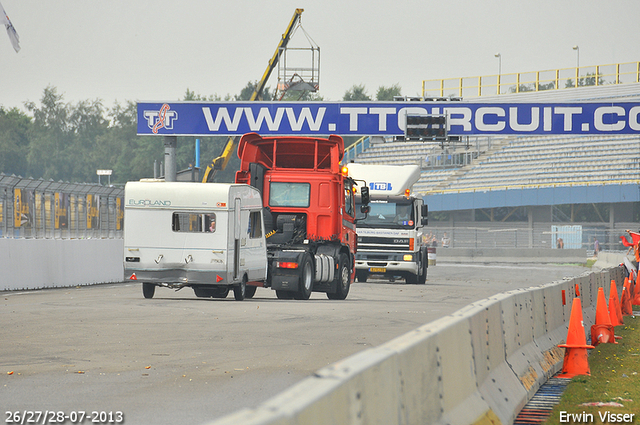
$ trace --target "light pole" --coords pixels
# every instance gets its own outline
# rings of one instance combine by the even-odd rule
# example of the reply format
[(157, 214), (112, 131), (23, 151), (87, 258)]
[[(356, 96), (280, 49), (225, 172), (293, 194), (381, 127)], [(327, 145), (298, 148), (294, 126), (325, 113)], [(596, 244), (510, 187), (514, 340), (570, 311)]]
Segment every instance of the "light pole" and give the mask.
[(501, 54), (499, 53), (495, 53), (497, 54), (493, 55), (499, 59), (499, 73), (497, 79), (497, 94), (500, 94), (501, 72)]
[(578, 45), (574, 45), (572, 49), (576, 51), (576, 56), (577, 54), (576, 61), (576, 78), (575, 87), (578, 87), (579, 71), (579, 47)]

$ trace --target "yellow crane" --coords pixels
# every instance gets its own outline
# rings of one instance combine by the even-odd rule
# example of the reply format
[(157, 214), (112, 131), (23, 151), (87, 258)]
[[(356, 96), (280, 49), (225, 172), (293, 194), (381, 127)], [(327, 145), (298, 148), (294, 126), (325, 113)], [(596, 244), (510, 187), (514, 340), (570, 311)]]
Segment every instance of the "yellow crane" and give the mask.
[[(250, 98), (250, 101), (262, 100), (262, 93), (271, 74), (277, 65), (280, 51), (286, 47), (291, 37), (304, 9), (298, 7), (295, 12), (272, 57), (269, 62), (267, 67), (261, 79), (257, 84)], [(212, 182), (217, 171), (225, 169), (239, 140), (238, 136), (231, 136), (228, 140), (224, 147), (220, 156), (216, 157), (212, 161), (207, 167), (204, 173), (202, 183)]]

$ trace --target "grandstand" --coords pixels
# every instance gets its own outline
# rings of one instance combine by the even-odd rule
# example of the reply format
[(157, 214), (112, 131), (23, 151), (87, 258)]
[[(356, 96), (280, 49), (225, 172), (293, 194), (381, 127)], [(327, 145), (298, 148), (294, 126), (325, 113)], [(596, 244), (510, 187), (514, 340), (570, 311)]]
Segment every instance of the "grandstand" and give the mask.
[[(639, 156), (640, 150), (640, 139), (636, 136), (579, 137), (563, 136), (561, 137), (524, 137), (511, 139), (499, 150), (485, 154), (469, 165), (460, 169), (461, 173), (449, 177), (440, 188), (444, 190), (450, 189), (461, 190), (484, 188), (508, 188), (560, 184), (586, 184), (619, 182), (625, 180), (640, 180)], [(423, 191), (428, 194), (434, 189)]]
[[(414, 193), (422, 195), (431, 212), (430, 230), (436, 233), (447, 231), (454, 236), (454, 246), (483, 246), (554, 247), (555, 241), (568, 227), (579, 228), (578, 246), (589, 249), (595, 236), (606, 249), (620, 250), (619, 236), (628, 228), (638, 230), (640, 211), (640, 137), (634, 135), (588, 136), (510, 136), (469, 138), (466, 145), (448, 146), (440, 144), (378, 138), (369, 140), (359, 149), (351, 148), (349, 161), (376, 164), (419, 164), (422, 169), (420, 181), (414, 185)], [(640, 83), (624, 84), (496, 95), (482, 98), (482, 103), (501, 102), (507, 103), (528, 102), (575, 102), (640, 101)], [(587, 206), (596, 212), (597, 221), (581, 223), (573, 221), (573, 214), (564, 214), (559, 207), (568, 205)], [(575, 235), (565, 234), (565, 238), (575, 240)]]

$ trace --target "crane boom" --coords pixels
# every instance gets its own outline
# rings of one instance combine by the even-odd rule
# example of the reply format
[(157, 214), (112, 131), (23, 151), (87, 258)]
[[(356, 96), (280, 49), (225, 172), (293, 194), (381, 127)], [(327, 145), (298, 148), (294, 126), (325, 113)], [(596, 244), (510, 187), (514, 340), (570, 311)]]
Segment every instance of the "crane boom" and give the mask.
[[(250, 101), (262, 100), (262, 93), (272, 72), (277, 65), (281, 49), (285, 49), (299, 21), (302, 13), (305, 9), (297, 8), (294, 13), (292, 18), (275, 51), (261, 79), (256, 85), (254, 90), (250, 98)], [(203, 176), (202, 183), (213, 182), (213, 178), (218, 170), (224, 170), (226, 167), (239, 140), (239, 137), (229, 137), (220, 155), (212, 160), (211, 164), (208, 165)]]

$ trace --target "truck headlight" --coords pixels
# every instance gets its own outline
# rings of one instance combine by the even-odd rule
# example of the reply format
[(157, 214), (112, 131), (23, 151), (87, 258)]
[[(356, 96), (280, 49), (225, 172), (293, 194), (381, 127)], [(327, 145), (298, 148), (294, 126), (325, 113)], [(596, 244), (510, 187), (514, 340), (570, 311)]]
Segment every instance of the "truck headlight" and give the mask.
[(406, 254), (403, 256), (403, 260), (406, 261), (413, 261), (413, 255), (411, 254)]

